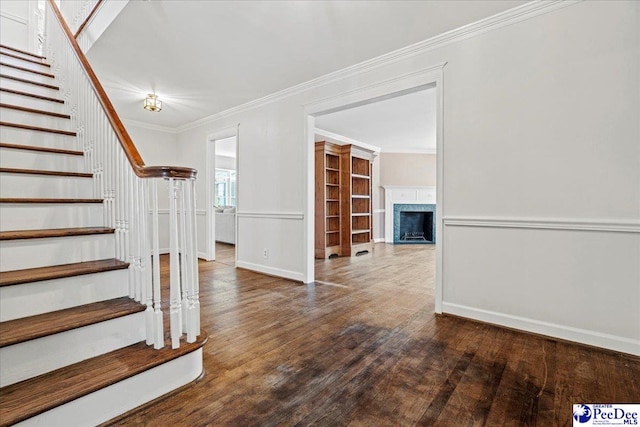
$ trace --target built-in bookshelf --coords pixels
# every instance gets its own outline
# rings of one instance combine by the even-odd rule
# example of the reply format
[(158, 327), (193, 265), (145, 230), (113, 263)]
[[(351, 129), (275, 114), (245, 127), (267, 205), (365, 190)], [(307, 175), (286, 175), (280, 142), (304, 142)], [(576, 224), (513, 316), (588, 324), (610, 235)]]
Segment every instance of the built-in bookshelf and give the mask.
[(372, 170), (373, 152), (350, 145), (338, 145), (322, 141), (315, 144), (315, 254), (316, 258), (327, 258), (333, 256), (352, 256), (372, 250)]
[(341, 226), (342, 197), (341, 186), (341, 146), (319, 141), (315, 146), (315, 258), (326, 258), (332, 256), (340, 256), (342, 243)]
[(344, 188), (344, 197), (349, 199), (349, 209), (343, 209), (343, 223), (349, 223), (348, 234), (343, 227), (343, 240), (342, 251), (344, 255), (358, 255), (372, 250), (372, 202), (371, 198), (372, 192), (372, 169), (373, 153), (355, 146), (343, 146), (343, 179), (348, 179), (350, 188)]

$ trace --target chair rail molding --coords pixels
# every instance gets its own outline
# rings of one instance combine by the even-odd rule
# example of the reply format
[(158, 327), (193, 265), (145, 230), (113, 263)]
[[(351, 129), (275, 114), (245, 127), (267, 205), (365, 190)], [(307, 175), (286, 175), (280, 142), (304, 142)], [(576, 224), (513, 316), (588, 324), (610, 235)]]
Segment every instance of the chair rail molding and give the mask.
[(591, 219), (573, 218), (536, 218), (514, 217), (472, 217), (446, 216), (443, 219), (445, 226), (468, 227), (531, 229), (564, 230), (603, 232), (640, 233), (640, 221), (636, 220)]

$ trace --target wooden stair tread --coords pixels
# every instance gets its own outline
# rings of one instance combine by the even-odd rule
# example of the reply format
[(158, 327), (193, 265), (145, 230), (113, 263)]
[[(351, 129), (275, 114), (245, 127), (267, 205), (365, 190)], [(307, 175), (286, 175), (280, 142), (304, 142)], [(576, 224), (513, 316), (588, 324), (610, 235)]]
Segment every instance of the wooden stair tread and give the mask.
[(19, 66), (0, 61), (0, 66), (3, 66), (14, 69), (29, 73), (40, 75), (51, 78), (55, 78), (56, 77), (52, 74), (43, 72), (24, 67)]
[(27, 125), (16, 123), (6, 122), (0, 121), (0, 126), (4, 126), (11, 127), (28, 130), (44, 132), (52, 133), (70, 136), (77, 136), (77, 133), (72, 131), (68, 131), (50, 128), (46, 128), (42, 127)]
[(20, 270), (6, 271), (0, 274), (0, 286), (18, 285), (24, 283), (39, 282), (43, 280), (60, 279), (64, 277), (68, 277), (81, 276), (87, 274), (100, 273), (106, 271), (123, 270), (129, 267), (129, 263), (115, 258), (110, 258), (97, 261), (78, 262), (71, 264), (54, 265), (46, 267), (30, 268)]
[(91, 261), (26, 269), (9, 271), (0, 273), (0, 287), (63, 278), (116, 270), (124, 269), (128, 268), (129, 263), (113, 258), (96, 261)]
[(208, 336), (205, 331), (201, 331), (201, 335), (192, 343), (181, 342), (180, 348), (171, 350), (170, 346), (160, 350), (156, 350), (142, 342), (59, 369), (0, 389), (0, 426), (14, 424), (131, 377), (197, 350), (207, 342)]
[(85, 154), (81, 151), (61, 149), (45, 147), (26, 145), (7, 143), (0, 143), (0, 148), (6, 148), (24, 150), (41, 152), (58, 154), (71, 155), (83, 156)]
[(41, 60), (39, 60), (27, 58), (7, 52), (1, 52), (0, 50), (0, 54), (6, 56), (24, 61), (49, 68), (51, 67), (50, 64), (46, 63)]
[(0, 173), (30, 174), (35, 175), (61, 176), (68, 177), (93, 178), (93, 173), (71, 172), (61, 171), (28, 169), (10, 168), (0, 168)]
[(0, 75), (1, 78), (5, 78), (11, 80), (17, 81), (22, 83), (29, 84), (49, 89), (54, 90), (59, 90), (61, 89), (57, 86), (53, 85), (34, 81), (7, 74), (4, 74)]
[(0, 241), (5, 240), (17, 240), (39, 238), (64, 237), (89, 235), (104, 234), (112, 234), (116, 231), (112, 228), (102, 227), (81, 227), (77, 228), (65, 228), (49, 229), (27, 230), (22, 230), (4, 231), (0, 232)]
[(64, 203), (101, 203), (104, 201), (101, 199), (89, 199), (67, 198), (0, 198), (0, 203), (11, 203), (18, 204), (23, 203), (42, 204), (46, 204), (53, 203), (51, 204)]
[(0, 348), (63, 332), (144, 311), (146, 306), (132, 300), (128, 297), (122, 297), (110, 300), (102, 301), (61, 310), (3, 322), (0, 323)]
[(35, 98), (47, 101), (59, 103), (64, 103), (64, 100), (59, 99), (40, 95), (22, 91), (14, 90), (15, 89), (1, 88), (0, 86), (0, 92), (5, 92), (14, 94), (24, 96)]
[(44, 110), (25, 107), (17, 105), (2, 103), (0, 103), (0, 108), (4, 108), (22, 111), (25, 112), (44, 115), (66, 119), (70, 119), (72, 117), (67, 114), (58, 113)]
[(5, 49), (20, 53), (26, 55), (44, 60), (47, 58), (44, 56), (29, 52), (19, 49), (2, 44), (0, 44), (0, 49)]

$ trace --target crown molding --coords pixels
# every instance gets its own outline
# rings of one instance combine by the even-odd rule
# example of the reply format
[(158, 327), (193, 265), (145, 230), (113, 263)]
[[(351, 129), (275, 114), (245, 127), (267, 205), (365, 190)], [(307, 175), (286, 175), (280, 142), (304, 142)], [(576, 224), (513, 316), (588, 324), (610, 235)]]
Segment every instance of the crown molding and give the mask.
[(387, 53), (371, 59), (316, 78), (226, 110), (222, 111), (175, 128), (178, 133), (245, 111), (263, 106), (302, 92), (323, 86), (358, 74), (405, 60), (417, 55), (503, 27), (582, 2), (584, 0), (537, 0), (531, 2), (425, 40)]
[(122, 119), (123, 123), (127, 125), (133, 126), (150, 130), (158, 131), (173, 134), (179, 133), (178, 129), (159, 125), (152, 124), (144, 122), (134, 120), (126, 119)]
[(330, 139), (347, 144), (351, 144), (371, 151), (379, 153), (380, 152), (380, 148), (360, 141), (355, 139), (351, 138), (338, 134), (318, 128), (314, 128), (314, 133), (323, 137)]

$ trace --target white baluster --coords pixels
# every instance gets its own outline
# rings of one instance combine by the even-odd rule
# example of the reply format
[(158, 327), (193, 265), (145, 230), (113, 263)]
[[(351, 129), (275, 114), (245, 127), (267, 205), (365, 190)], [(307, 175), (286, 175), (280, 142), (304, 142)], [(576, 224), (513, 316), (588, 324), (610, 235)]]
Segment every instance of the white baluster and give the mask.
[(180, 248), (180, 277), (182, 301), (182, 333), (187, 333), (189, 321), (188, 316), (189, 301), (188, 278), (188, 273), (190, 273), (188, 266), (188, 249), (186, 243), (186, 221), (185, 190), (184, 180), (181, 180), (176, 183), (179, 189), (180, 199), (180, 222), (179, 226)]
[(186, 218), (186, 250), (187, 256), (185, 262), (185, 268), (188, 272), (187, 276), (188, 302), (188, 315), (189, 323), (187, 333), (187, 342), (194, 342), (199, 334), (199, 305), (197, 289), (198, 288), (197, 275), (197, 266), (198, 260), (197, 256), (195, 226), (195, 198), (193, 180), (187, 179), (184, 184), (185, 186), (186, 210), (185, 214)]
[(153, 289), (155, 330), (154, 341), (154, 348), (159, 349), (164, 347), (164, 334), (163, 317), (161, 309), (161, 294), (160, 271), (160, 260), (158, 222), (158, 194), (157, 181), (155, 178), (152, 183), (151, 198), (152, 196), (152, 218), (153, 226), (152, 230), (153, 250)]
[(179, 342), (182, 330), (181, 322), (182, 318), (181, 312), (180, 287), (178, 241), (177, 204), (178, 190), (175, 178), (169, 178), (169, 210), (170, 216), (169, 220), (170, 251), (170, 327), (172, 348), (177, 348), (181, 345)]

